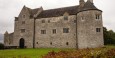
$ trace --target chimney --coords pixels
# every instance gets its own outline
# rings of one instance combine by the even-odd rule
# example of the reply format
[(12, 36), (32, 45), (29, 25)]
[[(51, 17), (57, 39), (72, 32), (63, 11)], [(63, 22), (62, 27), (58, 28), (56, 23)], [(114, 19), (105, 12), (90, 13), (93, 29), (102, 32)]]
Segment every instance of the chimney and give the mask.
[(80, 7), (83, 7), (85, 3), (84, 0), (80, 0), (79, 3)]
[(93, 2), (93, 0), (87, 0), (90, 1), (92, 4)]

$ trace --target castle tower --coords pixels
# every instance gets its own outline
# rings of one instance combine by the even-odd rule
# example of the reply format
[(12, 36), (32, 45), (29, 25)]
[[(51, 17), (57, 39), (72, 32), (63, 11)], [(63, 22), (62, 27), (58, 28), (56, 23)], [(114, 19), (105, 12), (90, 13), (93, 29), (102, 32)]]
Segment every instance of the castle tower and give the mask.
[(90, 48), (103, 47), (104, 46), (103, 39), (103, 31), (102, 16), (102, 11), (96, 8), (93, 3), (93, 0), (88, 0), (84, 5), (83, 7), (77, 15), (77, 34), (78, 44), (78, 48), (82, 49), (83, 48)]
[(4, 45), (7, 46), (9, 41), (9, 35), (7, 31), (4, 33)]

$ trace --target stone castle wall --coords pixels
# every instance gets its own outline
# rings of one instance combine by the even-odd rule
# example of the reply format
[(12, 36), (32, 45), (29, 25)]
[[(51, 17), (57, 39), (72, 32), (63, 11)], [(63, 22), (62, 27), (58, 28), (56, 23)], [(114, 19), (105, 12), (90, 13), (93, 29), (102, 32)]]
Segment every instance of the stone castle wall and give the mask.
[[(76, 15), (70, 15), (69, 17), (68, 15), (68, 20), (64, 20), (64, 16), (57, 17), (45, 18), (37, 19), (36, 22), (36, 26), (35, 33), (36, 31), (35, 35), (36, 33), (35, 37), (36, 35), (35, 39), (36, 43), (35, 41), (35, 47), (38, 48), (76, 48), (76, 39), (77, 41), (76, 36), (76, 21), (75, 23), (76, 19)], [(69, 28), (69, 33), (63, 33), (63, 28)], [(41, 30), (46, 30), (46, 34), (41, 34)], [(53, 34), (52, 30), (55, 29), (56, 29), (56, 34)], [(42, 20), (46, 21), (44, 22), (46, 23), (42, 23)], [(68, 41), (68, 46), (67, 44)]]
[[(102, 12), (99, 10), (84, 10), (78, 13), (73, 15), (69, 15), (69, 13), (65, 12), (64, 14), (57, 17), (40, 18), (38, 17), (37, 19), (33, 17), (37, 17), (43, 9), (38, 10), (36, 14), (32, 17), (29, 10), (31, 10), (30, 9), (24, 6), (21, 12), (17, 18), (15, 20), (14, 34), (10, 35), (6, 33), (4, 38), (5, 40), (5, 45), (8, 45), (11, 40), (12, 46), (20, 46), (20, 39), (23, 39), (24, 41), (24, 46), (27, 48), (33, 48), (33, 43), (35, 46), (35, 48), (77, 48), (81, 49), (84, 48), (88, 48), (103, 47), (104, 44), (103, 39), (103, 27), (102, 16)], [(63, 30), (64, 28), (68, 28), (69, 33), (64, 33)], [(55, 34), (53, 34), (53, 29), (57, 30)], [(41, 31), (45, 30), (45, 34), (41, 34), (44, 33)], [(33, 39), (35, 39), (35, 43), (34, 41)], [(95, 19), (98, 18), (100, 19)], [(10, 39), (11, 38), (13, 39)]]
[(4, 45), (7, 46), (12, 46), (13, 44), (13, 35), (15, 34), (11, 33), (10, 34), (6, 33), (8, 34), (4, 34)]
[[(20, 39), (23, 38), (25, 42), (25, 46), (28, 48), (32, 48), (33, 46), (33, 37), (34, 23), (34, 19), (30, 19), (29, 15), (30, 17), (30, 15), (27, 9), (25, 8), (23, 8), (19, 16), (17, 21), (15, 21), (14, 35), (14, 42), (13, 40), (14, 46), (19, 46)], [(23, 32), (21, 32), (21, 28), (22, 29), (26, 30)]]
[[(84, 11), (77, 14), (77, 20), (78, 18), (77, 23), (77, 31), (78, 45), (79, 48), (89, 48), (102, 47), (104, 45), (103, 38), (103, 31), (102, 16), (102, 12), (100, 11), (95, 10), (92, 10), (88, 11)], [(96, 28), (100, 28), (100, 32), (98, 32), (97, 33)], [(96, 15), (100, 15), (99, 16), (100, 19), (96, 19)]]

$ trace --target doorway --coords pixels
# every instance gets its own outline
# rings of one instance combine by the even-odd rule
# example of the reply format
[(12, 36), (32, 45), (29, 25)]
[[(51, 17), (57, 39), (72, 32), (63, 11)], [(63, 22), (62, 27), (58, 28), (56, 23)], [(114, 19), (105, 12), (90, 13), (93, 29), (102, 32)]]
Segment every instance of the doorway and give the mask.
[(19, 42), (19, 48), (24, 48), (25, 46), (25, 41), (22, 37)]

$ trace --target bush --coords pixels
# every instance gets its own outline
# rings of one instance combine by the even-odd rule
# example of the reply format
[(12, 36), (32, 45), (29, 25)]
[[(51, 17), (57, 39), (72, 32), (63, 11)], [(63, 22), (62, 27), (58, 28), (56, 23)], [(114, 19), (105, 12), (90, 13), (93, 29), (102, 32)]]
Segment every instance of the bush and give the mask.
[(4, 44), (0, 43), (0, 49), (4, 49)]
[(52, 51), (47, 54), (44, 56), (42, 57), (45, 58), (115, 58), (115, 48), (108, 50), (110, 49), (106, 50), (108, 49), (104, 49), (100, 48), (102, 49), (84, 49), (71, 51), (62, 51), (56, 52)]

